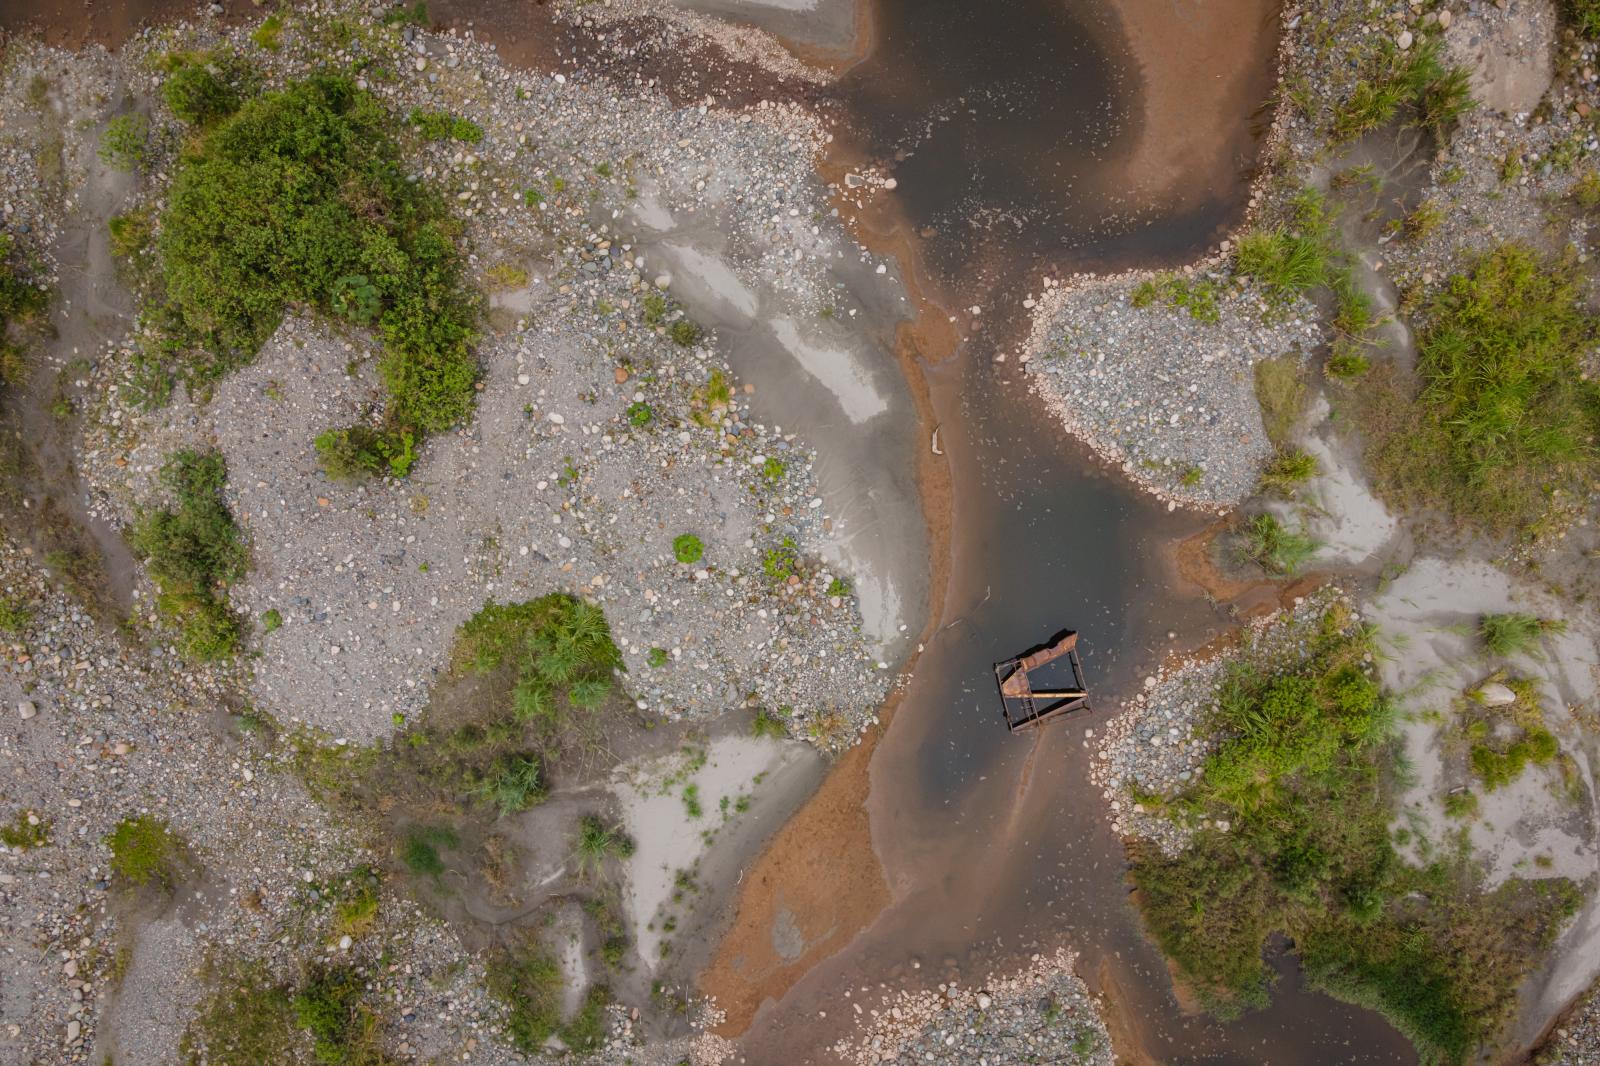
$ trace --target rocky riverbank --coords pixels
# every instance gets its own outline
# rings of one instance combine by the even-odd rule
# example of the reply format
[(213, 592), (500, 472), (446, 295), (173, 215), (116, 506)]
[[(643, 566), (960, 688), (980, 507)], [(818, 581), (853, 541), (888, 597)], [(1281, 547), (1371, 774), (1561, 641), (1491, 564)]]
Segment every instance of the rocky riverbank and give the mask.
[(864, 1031), (859, 1038), (841, 1043), (833, 1051), (852, 1066), (874, 1066), (885, 1063), (929, 1063), (968, 1066), (1009, 1066), (1042, 1061), (1076, 1066), (1109, 1066), (1114, 1060), (1110, 1037), (1100, 1017), (1100, 1005), (1073, 971), (1075, 958), (1060, 950), (1054, 954), (1033, 956), (1028, 966), (1013, 974), (992, 977), (979, 988), (943, 983), (935, 990), (897, 993), (880, 1006), (867, 1008), (859, 1002), (851, 1003)]

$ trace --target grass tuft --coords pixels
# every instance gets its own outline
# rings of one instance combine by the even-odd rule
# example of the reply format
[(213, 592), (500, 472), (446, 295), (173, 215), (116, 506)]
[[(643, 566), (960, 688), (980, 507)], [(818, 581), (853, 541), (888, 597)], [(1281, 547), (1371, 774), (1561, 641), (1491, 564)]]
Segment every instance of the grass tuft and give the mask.
[(187, 657), (202, 662), (230, 656), (238, 647), (240, 627), (228, 605), (226, 587), (245, 576), (250, 554), (222, 496), (227, 471), (221, 453), (181, 451), (171, 457), (162, 470), (162, 481), (172, 497), (176, 508), (140, 512), (130, 535), (131, 547), (146, 560), (159, 592), (158, 609), (181, 627), (180, 648)]

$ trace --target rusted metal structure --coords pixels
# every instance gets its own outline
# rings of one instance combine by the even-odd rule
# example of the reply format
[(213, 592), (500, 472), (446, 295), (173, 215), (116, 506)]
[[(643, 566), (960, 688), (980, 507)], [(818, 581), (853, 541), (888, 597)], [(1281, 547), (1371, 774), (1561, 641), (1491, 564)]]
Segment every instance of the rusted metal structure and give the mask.
[[(1076, 651), (1078, 636), (1077, 631), (1067, 630), (1050, 642), (1022, 656), (993, 664), (1007, 728), (1013, 732), (1031, 729), (1049, 720), (1090, 708), (1082, 667)], [(1071, 682), (1060, 687), (1035, 688), (1029, 674), (1064, 659), (1070, 668)]]

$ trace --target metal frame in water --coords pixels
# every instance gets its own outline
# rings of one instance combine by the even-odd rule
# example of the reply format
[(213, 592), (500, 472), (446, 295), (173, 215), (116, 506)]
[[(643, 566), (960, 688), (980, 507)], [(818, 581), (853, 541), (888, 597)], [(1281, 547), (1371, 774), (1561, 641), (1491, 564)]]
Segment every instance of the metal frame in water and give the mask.
[[(1011, 733), (1031, 729), (1049, 720), (1065, 716), (1074, 712), (1091, 710), (1083, 670), (1076, 650), (1078, 632), (1068, 630), (1026, 654), (997, 663), (993, 667), (1006, 723)], [(1072, 674), (1072, 685), (1068, 688), (1034, 689), (1029, 674), (1063, 658), (1069, 662)]]

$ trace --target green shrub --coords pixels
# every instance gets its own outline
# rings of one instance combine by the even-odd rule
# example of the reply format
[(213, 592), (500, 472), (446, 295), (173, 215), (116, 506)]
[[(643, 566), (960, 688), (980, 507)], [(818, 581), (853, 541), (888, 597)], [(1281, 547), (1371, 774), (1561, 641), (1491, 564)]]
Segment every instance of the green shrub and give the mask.
[(1530, 762), (1539, 765), (1549, 764), (1559, 753), (1559, 745), (1554, 735), (1544, 728), (1536, 726), (1527, 730), (1502, 751), (1486, 743), (1474, 744), (1470, 750), (1470, 761), (1474, 771), (1489, 792), (1516, 781)]
[(1454, 819), (1460, 819), (1469, 820), (1475, 817), (1478, 811), (1479, 803), (1477, 795), (1469, 789), (1465, 789), (1458, 791), (1454, 791), (1446, 795), (1443, 802), (1443, 810), (1447, 817)]
[(648, 326), (654, 326), (660, 324), (664, 319), (668, 310), (668, 305), (665, 297), (659, 293), (650, 293), (642, 299), (642, 313), (644, 323)]
[(211, 54), (182, 59), (168, 74), (162, 88), (163, 98), (178, 118), (192, 125), (207, 127), (231, 115), (239, 108), (244, 96), (253, 86), (255, 79), (250, 68), (229, 54)]
[(1443, 506), (1466, 523), (1499, 529), (1529, 527), (1548, 511), (1552, 489), (1581, 493), (1600, 476), (1600, 382), (1584, 378), (1583, 359), (1596, 334), (1593, 318), (1583, 309), (1583, 286), (1572, 260), (1547, 261), (1529, 248), (1509, 242), (1477, 258), (1466, 273), (1452, 276), (1431, 302), (1418, 345), (1418, 387), (1413, 398), (1395, 397), (1396, 414), (1371, 429), (1374, 440), (1369, 456), (1380, 491), (1399, 503)]
[(281, 612), (275, 608), (271, 608), (264, 612), (261, 618), (263, 628), (266, 633), (270, 633), (275, 631), (280, 628), (283, 622), (283, 618)]
[(20, 635), (31, 621), (33, 612), (30, 606), (23, 600), (3, 597), (0, 601), (0, 632), (10, 636)]
[(775, 583), (784, 583), (799, 570), (801, 562), (796, 543), (791, 537), (785, 536), (777, 546), (767, 549), (763, 557), (763, 571), (768, 578)]
[(166, 820), (150, 815), (138, 815), (120, 820), (105, 841), (111, 852), (110, 867), (117, 877), (137, 886), (156, 884), (164, 888), (170, 888), (175, 885), (182, 871), (186, 852), (182, 840), (172, 833)]
[(1258, 280), (1274, 302), (1286, 303), (1295, 296), (1323, 283), (1327, 267), (1324, 250), (1317, 241), (1309, 237), (1291, 234), (1281, 227), (1255, 231), (1240, 239), (1237, 255), (1237, 268), (1240, 273)]
[(1370, 361), (1366, 354), (1356, 345), (1344, 344), (1336, 341), (1325, 367), (1325, 371), (1330, 378), (1347, 381), (1359, 378), (1366, 374), (1371, 366)]
[(177, 508), (138, 512), (129, 543), (146, 561), (159, 592), (158, 608), (182, 628), (180, 646), (186, 656), (203, 661), (225, 657), (237, 650), (239, 626), (228, 605), (226, 587), (245, 576), (250, 554), (222, 496), (227, 472), (221, 453), (181, 451), (171, 456), (160, 475)]
[(1495, 656), (1508, 657), (1533, 650), (1545, 633), (1565, 633), (1566, 625), (1565, 621), (1542, 619), (1527, 613), (1514, 612), (1482, 615), (1477, 632), (1488, 649)]
[(157, 318), (167, 350), (193, 382), (205, 383), (251, 360), (292, 303), (302, 303), (359, 325), (375, 324), (385, 344), (379, 370), (388, 391), (384, 435), (396, 446), (407, 430), (417, 437), (453, 427), (473, 411), (477, 367), (471, 354), (476, 306), (462, 282), (462, 258), (453, 241), (458, 229), (441, 198), (423, 183), (408, 181), (388, 114), (377, 100), (341, 76), (317, 75), (250, 100), (180, 159), (158, 241), (166, 301)]
[(29, 370), (23, 347), (11, 339), (11, 327), (28, 325), (41, 317), (49, 301), (45, 291), (23, 281), (13, 261), (14, 242), (10, 233), (0, 232), (0, 384), (13, 385), (24, 381)]
[(512, 717), (518, 725), (529, 727), (545, 750), (557, 749), (572, 726), (587, 717), (574, 718), (570, 711), (594, 712), (615, 692), (613, 673), (623, 669), (623, 661), (600, 607), (564, 594), (554, 594), (523, 603), (503, 605), (491, 602), (460, 628), (455, 656), (457, 663), (484, 674), (507, 666), (515, 670), (511, 690)]
[(787, 735), (787, 730), (781, 718), (773, 715), (763, 708), (758, 710), (752, 724), (752, 735), (758, 738), (784, 739)]
[(764, 461), (761, 472), (763, 478), (770, 484), (775, 484), (784, 477), (786, 469), (782, 460), (769, 456)]
[(1320, 546), (1319, 542), (1299, 531), (1291, 530), (1269, 511), (1254, 517), (1245, 528), (1245, 555), (1270, 573), (1293, 577), (1315, 554)]
[(642, 427), (649, 424), (653, 417), (653, 411), (647, 403), (641, 401), (632, 403), (627, 410), (627, 416), (630, 424), (636, 427)]
[(361, 424), (344, 429), (330, 429), (319, 435), (314, 443), (321, 468), (329, 477), (338, 480), (357, 480), (376, 475), (388, 475), (398, 478), (406, 477), (415, 460), (414, 437), (409, 430), (376, 429)]
[(1208, 278), (1190, 279), (1176, 273), (1166, 273), (1140, 283), (1130, 294), (1130, 301), (1134, 307), (1143, 309), (1159, 300), (1170, 307), (1187, 310), (1193, 319), (1212, 325), (1220, 320), (1220, 310), (1217, 299), (1221, 290), (1219, 284)]
[(1379, 35), (1376, 43), (1355, 58), (1359, 74), (1349, 95), (1333, 108), (1331, 135), (1336, 142), (1347, 141), (1385, 125), (1407, 107), (1415, 113), (1418, 123), (1441, 138), (1461, 115), (1473, 106), (1468, 75), (1464, 68), (1443, 64), (1439, 40), (1426, 35), (1404, 52), (1386, 35)]
[(834, 577), (830, 583), (825, 594), (831, 598), (837, 597), (841, 598), (851, 595), (851, 582), (845, 577)]
[(1600, 40), (1600, 0), (1565, 0), (1561, 5), (1561, 11), (1569, 25), (1582, 37), (1589, 40)]
[(250, 35), (252, 42), (266, 51), (277, 52), (281, 47), (281, 36), (284, 23), (281, 15), (277, 13), (271, 13), (262, 22)]
[(667, 648), (657, 647), (652, 647), (648, 653), (647, 659), (649, 666), (658, 668), (665, 666), (669, 661), (669, 654)]
[(704, 549), (701, 540), (693, 534), (683, 534), (676, 537), (673, 542), (673, 555), (680, 564), (692, 564), (697, 562), (703, 557)]
[(574, 1016), (561, 1030), (562, 1041), (569, 1047), (580, 1052), (598, 1049), (606, 1039), (606, 1008), (611, 1000), (609, 991), (604, 985), (593, 985), (587, 990), (582, 1004)]
[(143, 171), (149, 160), (150, 123), (143, 113), (133, 112), (112, 118), (108, 122), (102, 135), (98, 151), (100, 159), (114, 169), (125, 172)]
[(361, 1001), (365, 985), (365, 979), (353, 968), (320, 966), (313, 970), (291, 1003), (297, 1025), (312, 1035), (313, 1059), (324, 1066), (388, 1066), (391, 1060), (383, 1053), (376, 1032), (377, 1018)]

